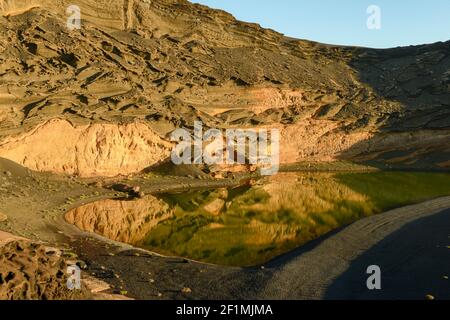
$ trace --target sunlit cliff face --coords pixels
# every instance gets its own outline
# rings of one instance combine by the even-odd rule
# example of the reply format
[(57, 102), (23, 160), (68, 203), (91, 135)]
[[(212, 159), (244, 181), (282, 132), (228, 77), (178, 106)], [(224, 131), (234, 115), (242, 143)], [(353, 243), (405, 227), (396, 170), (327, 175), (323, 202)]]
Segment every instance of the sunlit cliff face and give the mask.
[(73, 224), (83, 230), (99, 234), (113, 240), (125, 243), (137, 244), (142, 243), (146, 236), (160, 223), (172, 217), (174, 212), (166, 203), (152, 196), (148, 196), (144, 198), (134, 201), (126, 201), (106, 200), (88, 204), (72, 210), (67, 213), (65, 217), (68, 222)]
[(67, 25), (69, 0), (1, 0), (0, 8), (0, 75), (0, 155), (34, 170), (92, 177), (134, 173), (166, 159), (172, 147), (167, 136), (178, 128), (192, 128), (195, 121), (202, 121), (207, 128), (280, 129), (280, 162), (284, 164), (306, 161), (319, 162), (340, 160), (361, 161), (410, 168), (448, 168), (450, 155), (448, 107), (450, 58), (448, 43), (384, 50), (333, 46), (287, 38), (277, 32), (235, 20), (230, 14), (181, 0), (123, 1), (77, 1), (82, 20), (81, 30), (68, 30)]

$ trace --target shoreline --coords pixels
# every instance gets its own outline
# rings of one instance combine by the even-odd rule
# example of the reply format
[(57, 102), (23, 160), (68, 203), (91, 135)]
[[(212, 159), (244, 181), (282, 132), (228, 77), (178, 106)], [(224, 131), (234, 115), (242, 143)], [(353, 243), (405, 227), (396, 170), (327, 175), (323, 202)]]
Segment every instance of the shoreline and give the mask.
[[(362, 256), (409, 224), (419, 223), (422, 219), (443, 216), (444, 224), (439, 220), (441, 226), (450, 226), (450, 197), (443, 197), (425, 202), (392, 210), (360, 220), (324, 236), (273, 260), (261, 267), (227, 267), (197, 262), (180, 257), (169, 257), (158, 255), (142, 249), (134, 248), (118, 248), (93, 239), (74, 239), (73, 246), (85, 251), (80, 258), (89, 260), (91, 264), (87, 272), (105, 269), (120, 275), (120, 279), (132, 289), (128, 290), (133, 298), (142, 299), (255, 299), (259, 300), (274, 299), (292, 299), (296, 300), (311, 299), (340, 299), (344, 298), (367, 299), (402, 298), (423, 299), (426, 295), (438, 290), (435, 283), (431, 282), (428, 290), (405, 290), (401, 296), (402, 287), (390, 288), (389, 291), (372, 293), (360, 288), (365, 285), (366, 273), (354, 271), (351, 267)], [(405, 266), (405, 261), (395, 262), (396, 257), (391, 254), (385, 256), (379, 255), (380, 260), (393, 259), (391, 265), (400, 268)], [(136, 280), (136, 275), (149, 273), (149, 280)], [(117, 287), (117, 281), (111, 278), (104, 280)], [(185, 287), (192, 288), (192, 293), (186, 294), (181, 291)], [(449, 295), (437, 294), (438, 298), (450, 299)], [(440, 278), (437, 274), (436, 280), (445, 286), (445, 281)], [(448, 255), (448, 250), (442, 247), (443, 253)], [(442, 265), (442, 261), (435, 261), (435, 265)], [(355, 277), (361, 279), (355, 286)], [(152, 291), (159, 291), (152, 295)], [(373, 232), (366, 233), (367, 229)], [(339, 290), (334, 289), (338, 285)]]
[[(368, 236), (354, 227), (362, 225), (377, 225), (379, 243), (402, 226), (401, 221), (414, 221), (450, 209), (450, 197), (444, 197), (392, 210), (359, 220), (351, 224), (333, 231), (300, 247), (267, 262), (264, 266), (244, 267), (230, 267), (197, 262), (184, 257), (166, 256), (107, 239), (101, 236), (85, 232), (66, 222), (64, 216), (69, 210), (85, 204), (104, 199), (125, 199), (127, 194), (95, 186), (95, 179), (85, 180), (37, 173), (33, 172), (33, 178), (36, 184), (30, 186), (36, 192), (33, 199), (25, 199), (7, 194), (9, 208), (18, 208), (12, 216), (10, 210), (5, 212), (12, 218), (3, 230), (34, 241), (73, 252), (86, 267), (83, 271), (88, 277), (106, 282), (110, 288), (103, 293), (116, 294), (127, 292), (127, 297), (138, 299), (239, 299), (333, 299), (333, 292), (329, 293), (324, 288), (331, 288), (340, 276), (344, 276), (345, 271), (343, 265), (349, 266), (356, 256), (348, 255), (339, 272), (332, 272), (333, 278), (325, 275), (324, 267), (332, 269), (340, 263), (329, 259), (344, 245), (343, 252), (358, 252), (362, 254), (370, 249)], [(232, 179), (218, 180), (208, 180), (180, 177), (153, 177), (149, 179), (142, 175), (123, 180), (143, 187), (146, 194), (177, 192), (194, 188), (201, 189), (228, 187), (240, 184), (248, 180), (258, 178), (253, 174), (243, 174)], [(56, 182), (62, 185), (49, 201), (40, 201), (48, 191), (47, 185)], [(25, 194), (28, 186), (21, 176), (16, 189)], [(355, 238), (359, 238), (358, 243), (365, 244), (363, 248), (353, 244)], [(378, 219), (385, 221), (386, 225), (378, 226)], [(313, 274), (321, 269), (323, 274)], [(344, 172), (355, 172), (353, 169)], [(324, 246), (329, 249), (319, 249)]]

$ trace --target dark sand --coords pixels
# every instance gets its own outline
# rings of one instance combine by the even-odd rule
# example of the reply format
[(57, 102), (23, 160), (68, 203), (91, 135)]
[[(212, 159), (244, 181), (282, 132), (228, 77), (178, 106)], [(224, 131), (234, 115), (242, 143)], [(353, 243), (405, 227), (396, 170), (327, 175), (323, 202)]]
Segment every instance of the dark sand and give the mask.
[[(139, 299), (341, 299), (424, 299), (429, 293), (438, 299), (450, 299), (450, 281), (443, 278), (450, 274), (450, 219), (450, 196), (395, 210), (361, 220), (341, 230), (317, 240), (268, 264), (262, 268), (230, 268), (194, 263), (181, 258), (167, 258), (147, 254), (140, 250), (119, 250), (98, 240), (78, 239), (73, 243), (88, 264), (87, 272), (92, 272), (118, 289), (125, 288), (132, 297)], [(366, 270), (369, 265), (380, 265), (382, 272), (382, 290), (376, 292), (367, 290), (366, 281), (368, 277)], [(193, 291), (188, 294), (182, 292), (182, 288), (189, 288)]]

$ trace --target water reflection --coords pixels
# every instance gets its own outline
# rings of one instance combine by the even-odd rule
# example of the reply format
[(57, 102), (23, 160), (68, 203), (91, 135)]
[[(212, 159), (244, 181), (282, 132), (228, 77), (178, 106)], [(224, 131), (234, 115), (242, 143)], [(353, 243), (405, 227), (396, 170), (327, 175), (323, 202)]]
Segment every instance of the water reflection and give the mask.
[(134, 245), (138, 245), (142, 243), (151, 230), (155, 228), (158, 224), (172, 217), (174, 210), (167, 204), (156, 198), (149, 196), (144, 199), (140, 199), (135, 201), (128, 201), (106, 200), (96, 202), (82, 206), (70, 211), (66, 215), (66, 220), (75, 225), (82, 230), (99, 234), (113, 240)]
[(177, 194), (168, 194), (157, 197), (151, 196), (134, 201), (101, 201), (78, 208), (66, 214), (67, 220), (84, 230), (97, 233), (117, 241), (125, 242), (164, 254), (182, 256), (206, 262), (225, 265), (246, 266), (261, 264), (276, 256), (291, 250), (326, 233), (364, 217), (396, 207), (450, 194), (450, 174), (431, 173), (379, 172), (375, 173), (348, 173), (342, 174), (320, 173), (285, 173), (263, 179), (251, 184), (231, 189), (219, 189)]

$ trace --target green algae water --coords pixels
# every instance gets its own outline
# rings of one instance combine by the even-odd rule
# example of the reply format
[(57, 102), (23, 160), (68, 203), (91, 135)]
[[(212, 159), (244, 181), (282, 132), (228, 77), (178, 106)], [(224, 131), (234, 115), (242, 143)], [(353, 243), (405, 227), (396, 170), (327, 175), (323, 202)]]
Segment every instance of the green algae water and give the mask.
[(68, 213), (66, 219), (81, 229), (99, 234), (117, 241), (124, 242), (162, 254), (178, 256), (209, 263), (231, 266), (252, 266), (259, 265), (296, 248), (329, 232), (363, 218), (395, 208), (421, 202), (450, 194), (450, 174), (443, 173), (391, 172), (373, 172), (369, 173), (284, 173), (262, 179), (254, 183), (230, 189), (217, 189), (175, 194), (168, 194), (129, 201), (106, 200), (80, 207)]

